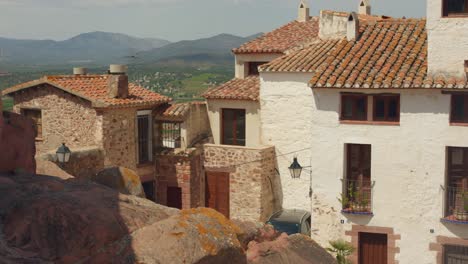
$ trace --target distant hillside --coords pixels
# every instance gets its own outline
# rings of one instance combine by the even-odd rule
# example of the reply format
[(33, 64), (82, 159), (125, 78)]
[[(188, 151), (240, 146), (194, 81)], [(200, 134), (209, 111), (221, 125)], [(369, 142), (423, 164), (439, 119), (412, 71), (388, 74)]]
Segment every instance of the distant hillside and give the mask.
[(181, 41), (169, 44), (165, 46), (147, 51), (137, 52), (133, 61), (136, 63), (144, 63), (142, 64), (160, 62), (183, 61), (190, 63), (195, 61), (216, 63), (229, 61), (232, 62), (232, 55), (231, 50), (236, 47), (261, 35), (261, 33), (246, 37), (241, 37), (228, 34), (221, 34), (209, 38), (187, 41)]
[(0, 62), (6, 64), (36, 64), (40, 65), (61, 64), (74, 64), (85, 63), (89, 64), (110, 63), (117, 63), (124, 62), (132, 55), (138, 52), (150, 50), (164, 46), (171, 42), (162, 39), (146, 38), (138, 38), (118, 33), (96, 32), (90, 33), (85, 33), (64, 41), (42, 40), (23, 40), (3, 38), (0, 37)]

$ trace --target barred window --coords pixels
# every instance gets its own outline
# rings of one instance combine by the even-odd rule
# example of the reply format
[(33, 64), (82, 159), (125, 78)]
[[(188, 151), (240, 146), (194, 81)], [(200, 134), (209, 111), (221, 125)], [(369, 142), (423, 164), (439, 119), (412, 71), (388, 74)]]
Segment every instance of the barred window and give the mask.
[(164, 122), (161, 127), (162, 129), (162, 141), (163, 147), (168, 148), (180, 148), (181, 146), (181, 123), (177, 122)]
[(443, 248), (443, 254), (444, 264), (468, 264), (468, 247), (466, 246), (454, 245), (444, 245)]

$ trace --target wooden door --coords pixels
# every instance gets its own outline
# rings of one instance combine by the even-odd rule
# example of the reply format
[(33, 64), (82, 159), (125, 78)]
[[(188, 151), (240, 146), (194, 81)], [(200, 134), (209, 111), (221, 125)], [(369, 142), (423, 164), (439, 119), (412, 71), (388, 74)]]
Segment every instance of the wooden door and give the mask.
[(182, 209), (182, 189), (178, 187), (168, 187), (167, 190), (167, 206), (170, 207), (180, 209)]
[(214, 209), (223, 214), (224, 214), (228, 219), (230, 215), (229, 198), (230, 187), (229, 189), (229, 173), (219, 172), (207, 172), (206, 187), (206, 207)]
[(363, 233), (359, 233), (359, 264), (387, 264), (387, 253), (388, 255), (387, 248), (387, 235), (385, 234)]

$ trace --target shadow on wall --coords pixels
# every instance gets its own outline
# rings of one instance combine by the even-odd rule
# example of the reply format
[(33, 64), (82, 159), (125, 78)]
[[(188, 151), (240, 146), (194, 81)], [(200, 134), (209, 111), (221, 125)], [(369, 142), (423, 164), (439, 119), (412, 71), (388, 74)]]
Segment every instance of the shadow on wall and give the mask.
[(275, 175), (272, 177), (268, 177), (268, 181), (269, 180), (271, 185), (271, 189), (273, 196), (274, 211), (278, 211), (282, 209), (283, 207), (283, 190), (280, 173), (278, 168), (279, 168), (278, 160), (276, 156), (276, 150), (272, 153), (274, 153), (274, 173), (269, 175)]

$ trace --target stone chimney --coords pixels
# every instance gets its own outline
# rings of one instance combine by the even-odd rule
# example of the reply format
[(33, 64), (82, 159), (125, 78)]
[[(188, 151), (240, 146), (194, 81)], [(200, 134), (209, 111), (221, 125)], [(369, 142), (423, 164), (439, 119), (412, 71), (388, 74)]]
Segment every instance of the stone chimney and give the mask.
[(371, 15), (371, 5), (369, 3), (370, 0), (360, 0), (359, 9), (359, 14), (362, 15)]
[(82, 67), (77, 67), (73, 68), (73, 74), (76, 75), (86, 75), (87, 73), (87, 69)]
[(310, 20), (310, 11), (308, 6), (304, 0), (301, 0), (301, 2), (299, 6), (298, 13), (297, 21), (300, 22), (306, 22)]
[(358, 15), (354, 12), (353, 12), (349, 14), (347, 24), (347, 40), (349, 41), (353, 40), (357, 41), (359, 38), (359, 22)]
[(127, 73), (126, 75), (127, 70), (127, 66), (123, 65), (110, 65), (108, 83), (108, 94), (109, 98), (127, 98), (129, 93), (128, 88), (129, 84), (128, 79)]

